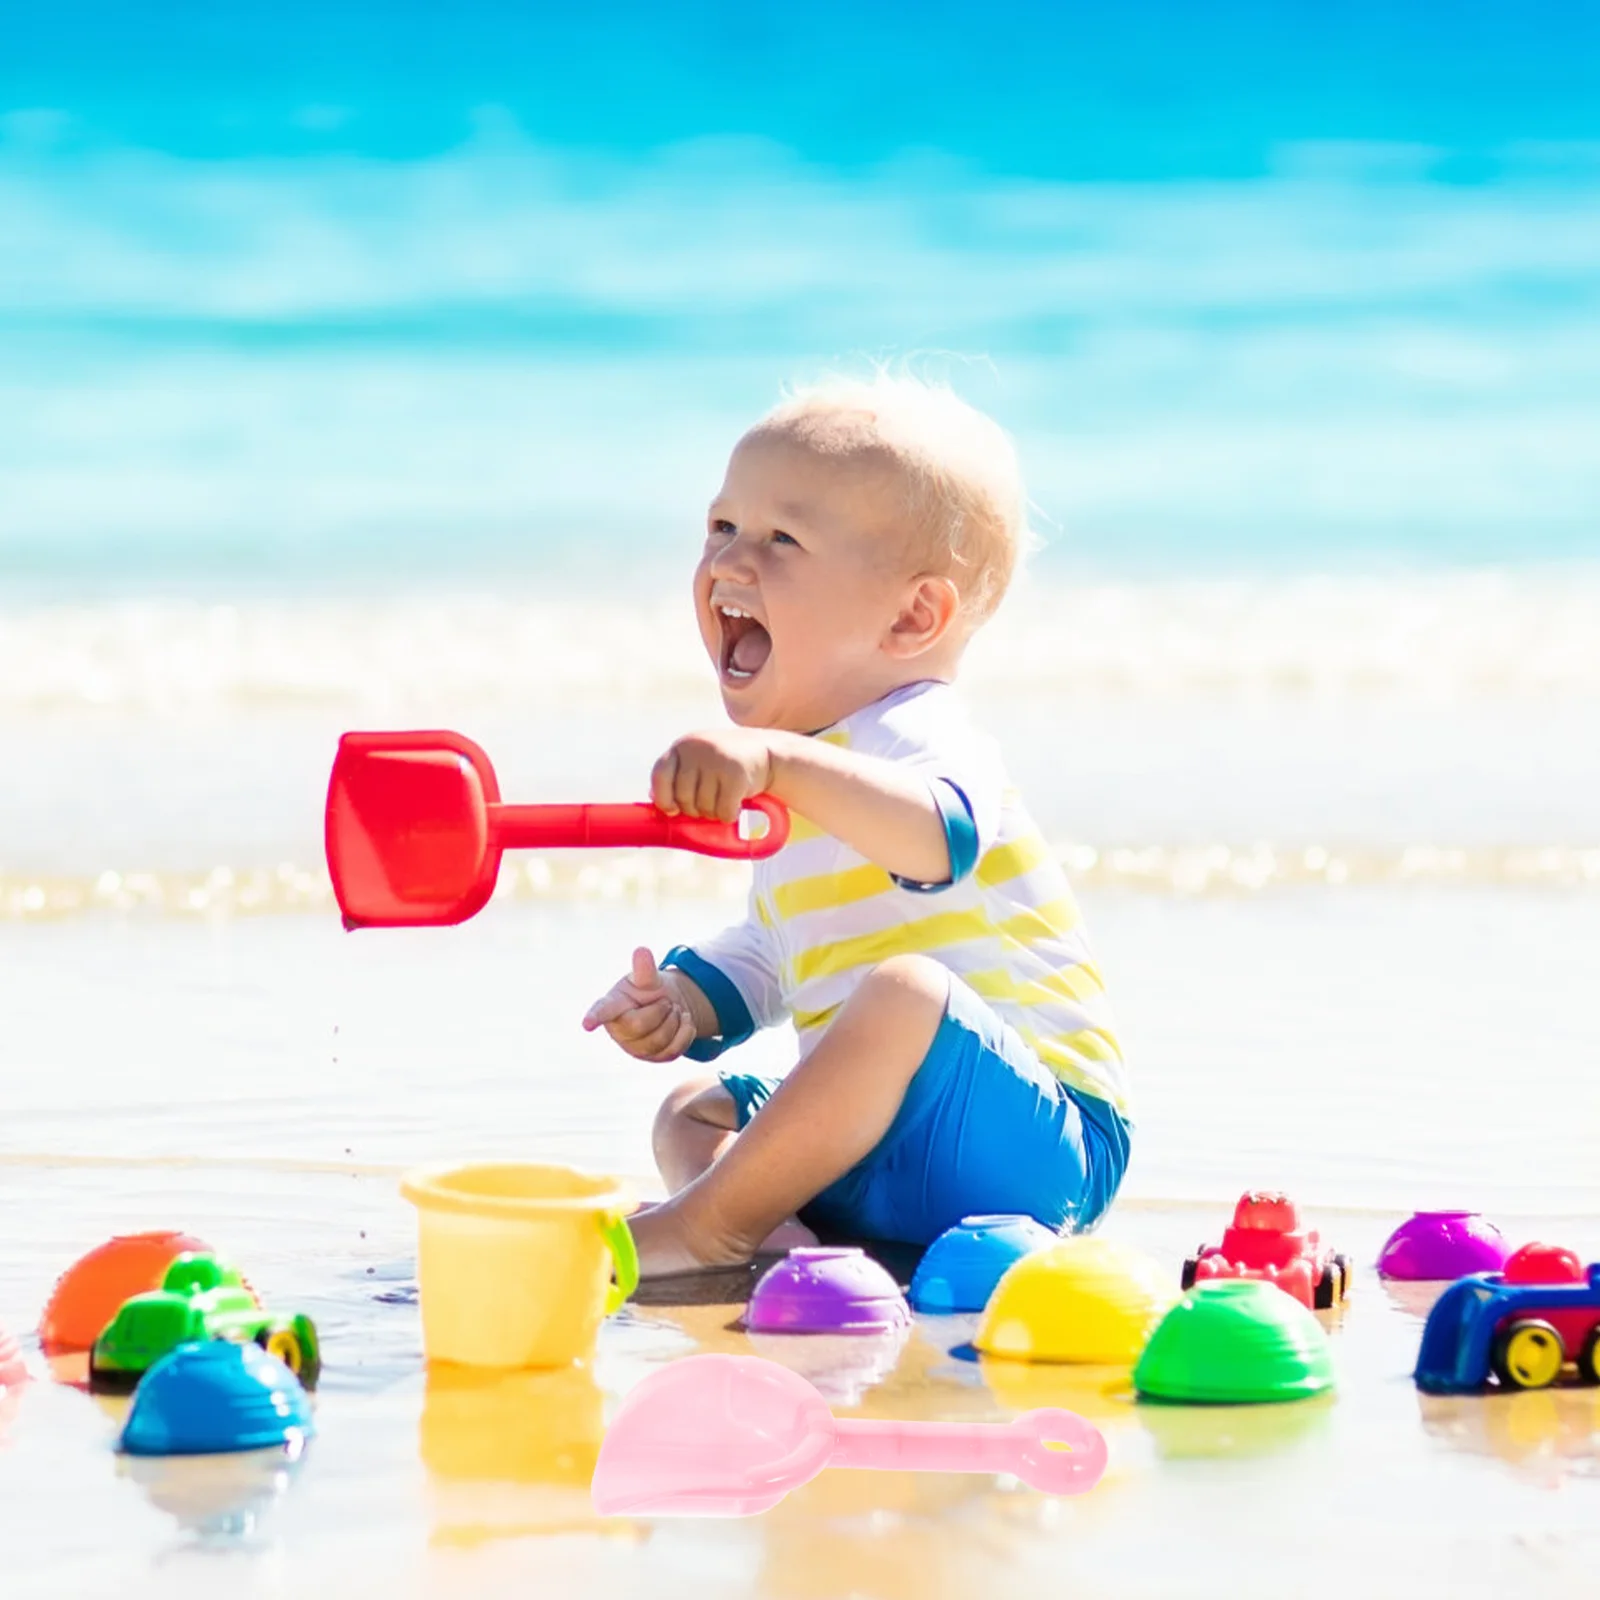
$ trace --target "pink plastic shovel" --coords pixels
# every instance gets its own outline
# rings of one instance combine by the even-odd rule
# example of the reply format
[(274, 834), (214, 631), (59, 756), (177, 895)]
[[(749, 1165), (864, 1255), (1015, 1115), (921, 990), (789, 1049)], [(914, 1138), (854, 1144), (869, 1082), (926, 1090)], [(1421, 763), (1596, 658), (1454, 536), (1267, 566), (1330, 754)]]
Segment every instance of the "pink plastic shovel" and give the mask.
[(1095, 1486), (1107, 1465), (1107, 1447), (1099, 1430), (1078, 1415), (1061, 1409), (1032, 1410), (1007, 1424), (956, 1424), (837, 1419), (811, 1383), (781, 1365), (756, 1357), (709, 1354), (677, 1360), (644, 1380), (628, 1394), (604, 1438), (592, 1480), (592, 1504), (602, 1515), (743, 1516), (767, 1511), (826, 1467), (1013, 1474), (1038, 1491), (1067, 1495), (1084, 1493)]

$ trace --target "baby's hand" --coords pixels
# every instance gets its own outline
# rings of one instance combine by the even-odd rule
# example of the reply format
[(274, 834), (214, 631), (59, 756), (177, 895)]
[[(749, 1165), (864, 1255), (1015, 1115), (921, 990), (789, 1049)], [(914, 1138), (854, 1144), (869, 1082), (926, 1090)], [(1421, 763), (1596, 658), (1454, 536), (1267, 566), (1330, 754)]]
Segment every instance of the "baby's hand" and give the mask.
[(765, 731), (738, 727), (688, 735), (676, 740), (656, 762), (651, 775), (652, 800), (662, 812), (734, 822), (744, 800), (769, 788), (773, 778), (772, 736)]
[(642, 946), (634, 951), (631, 975), (620, 980), (587, 1011), (582, 1023), (586, 1032), (601, 1026), (631, 1057), (663, 1063), (680, 1057), (696, 1037), (696, 1026), (688, 1005), (665, 981), (649, 949)]

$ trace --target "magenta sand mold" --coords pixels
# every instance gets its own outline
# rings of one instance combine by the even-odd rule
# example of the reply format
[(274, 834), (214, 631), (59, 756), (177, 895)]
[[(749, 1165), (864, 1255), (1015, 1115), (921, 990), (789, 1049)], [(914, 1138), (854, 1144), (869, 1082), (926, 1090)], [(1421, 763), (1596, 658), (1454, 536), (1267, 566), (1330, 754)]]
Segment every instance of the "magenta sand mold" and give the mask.
[(873, 1333), (906, 1325), (911, 1321), (909, 1308), (894, 1279), (884, 1267), (856, 1247), (807, 1247), (792, 1250), (762, 1277), (751, 1296), (744, 1320), (748, 1330), (772, 1333)]
[(1385, 1278), (1416, 1281), (1452, 1280), (1478, 1272), (1502, 1270), (1511, 1250), (1499, 1230), (1479, 1213), (1466, 1210), (1418, 1211), (1391, 1234), (1378, 1255), (1378, 1272)]

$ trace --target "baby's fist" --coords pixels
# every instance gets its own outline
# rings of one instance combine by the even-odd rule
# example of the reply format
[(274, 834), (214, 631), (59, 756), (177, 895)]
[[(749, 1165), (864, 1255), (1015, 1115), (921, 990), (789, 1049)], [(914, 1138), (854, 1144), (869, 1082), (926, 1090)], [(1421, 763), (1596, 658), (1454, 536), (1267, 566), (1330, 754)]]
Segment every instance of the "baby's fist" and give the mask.
[(632, 1057), (661, 1063), (680, 1057), (697, 1036), (690, 1008), (667, 983), (646, 946), (634, 950), (631, 974), (619, 981), (587, 1011), (582, 1023), (586, 1032), (601, 1027)]
[(651, 774), (652, 801), (662, 812), (735, 822), (745, 799), (768, 788), (772, 777), (772, 736), (765, 730), (730, 728), (681, 736), (656, 762)]

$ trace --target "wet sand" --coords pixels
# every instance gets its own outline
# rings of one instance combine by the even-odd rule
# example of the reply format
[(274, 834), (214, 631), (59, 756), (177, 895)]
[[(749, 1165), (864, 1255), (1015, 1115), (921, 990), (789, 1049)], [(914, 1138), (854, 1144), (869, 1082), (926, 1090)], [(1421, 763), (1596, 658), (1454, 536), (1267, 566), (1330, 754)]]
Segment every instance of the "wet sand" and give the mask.
[[(1600, 1390), (1461, 1400), (1420, 1398), (1409, 1379), (1428, 1295), (1385, 1290), (1369, 1266), (1386, 1231), (1412, 1207), (1478, 1203), (1518, 1237), (1544, 1237), (1600, 1259), (1592, 986), (1600, 907), (1591, 893), (1346, 890), (1195, 900), (1083, 897), (1133, 1048), (1142, 1119), (1133, 1169), (1106, 1231), (1148, 1250), (1169, 1268), (1220, 1227), (1243, 1186), (1281, 1184), (1361, 1270), (1354, 1302), (1331, 1323), (1341, 1387), (1330, 1403), (1200, 1411), (1133, 1404), (1119, 1374), (953, 1360), (971, 1322), (921, 1320), (905, 1345), (763, 1340), (759, 1353), (797, 1365), (860, 1415), (984, 1419), (1055, 1403), (1089, 1414), (1109, 1437), (1112, 1467), (1087, 1498), (1058, 1502), (993, 1478), (828, 1472), (764, 1516), (744, 1521), (601, 1521), (589, 1509), (587, 1482), (607, 1414), (649, 1365), (699, 1349), (744, 1350), (737, 1277), (696, 1305), (654, 1289), (604, 1328), (592, 1370), (461, 1384), (424, 1370), (415, 1300), (413, 1219), (393, 1175), (409, 1162), (506, 1152), (625, 1174), (648, 1196), (648, 1123), (665, 1080), (576, 1029), (580, 1009), (636, 938), (665, 942), (737, 908), (683, 902), (502, 906), (456, 930), (349, 938), (317, 916), (205, 919), (102, 915), (0, 929), (6, 1112), (0, 1139), (0, 1324), (24, 1334), (65, 1264), (112, 1232), (182, 1225), (233, 1255), (272, 1301), (316, 1316), (329, 1364), (305, 1458), (129, 1463), (111, 1450), (121, 1407), (52, 1378), (32, 1350), (37, 1381), (0, 1399), (0, 1594), (4, 1600), (290, 1596), (485, 1600), (526, 1594), (810, 1600), (1070, 1596), (1591, 1596), (1600, 1548)], [(740, 1053), (781, 1066), (777, 1034)]]
[[(113, 1183), (142, 1214), (172, 1216), (228, 1242), (276, 1301), (306, 1306), (321, 1321), (329, 1364), (317, 1405), (319, 1435), (296, 1463), (272, 1453), (211, 1460), (127, 1461), (110, 1449), (125, 1402), (87, 1396), (66, 1360), (0, 1405), (0, 1482), (7, 1598), (215, 1594), (422, 1597), (558, 1594), (942, 1600), (981, 1594), (1133, 1597), (1330, 1595), (1589, 1595), (1600, 1550), (1600, 1391), (1584, 1388), (1468, 1399), (1421, 1397), (1408, 1377), (1431, 1288), (1382, 1285), (1369, 1266), (1393, 1216), (1323, 1211), (1315, 1220), (1362, 1265), (1352, 1303), (1322, 1317), (1332, 1336), (1340, 1387), (1332, 1398), (1283, 1406), (1192, 1408), (1137, 1404), (1122, 1371), (955, 1359), (975, 1318), (920, 1318), (904, 1340), (750, 1337), (738, 1328), (745, 1278), (654, 1287), (604, 1328), (592, 1368), (479, 1378), (422, 1364), (408, 1213), (389, 1178), (243, 1165), (221, 1186), (209, 1169), (0, 1167), (0, 1193), (14, 1233), (0, 1272), (0, 1305), (13, 1328), (38, 1304)], [(996, 1477), (829, 1471), (761, 1517), (737, 1520), (596, 1518), (587, 1483), (608, 1413), (651, 1365), (697, 1350), (752, 1351), (805, 1372), (841, 1413), (874, 1417), (1000, 1419), (1038, 1405), (1063, 1405), (1092, 1418), (1108, 1437), (1112, 1462), (1099, 1487), (1079, 1500), (1055, 1500)], [(1128, 1205), (1107, 1229), (1172, 1266), (1220, 1221), (1212, 1209)], [(1591, 1219), (1504, 1218), (1511, 1234), (1556, 1238), (1597, 1256), (1600, 1233)]]

